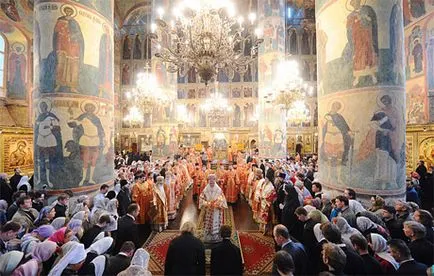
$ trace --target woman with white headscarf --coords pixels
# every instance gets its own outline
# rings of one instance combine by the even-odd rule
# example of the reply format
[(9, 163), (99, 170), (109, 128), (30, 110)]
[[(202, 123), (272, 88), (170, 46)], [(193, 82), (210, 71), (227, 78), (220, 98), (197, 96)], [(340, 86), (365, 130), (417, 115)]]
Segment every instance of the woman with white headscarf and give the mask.
[(7, 213), (8, 205), (7, 201), (2, 199), (1, 201), (0, 199), (0, 225), (2, 225), (6, 224), (7, 220)]
[(32, 190), (30, 185), (29, 182), (29, 177), (24, 175), (25, 176), (22, 176), (17, 186), (17, 190), (22, 190), (28, 192)]
[(103, 268), (97, 267), (100, 262), (98, 261), (96, 265), (92, 262), (99, 256), (100, 256), (104, 257), (104, 263), (105, 265), (105, 256), (101, 256), (104, 254), (109, 250), (113, 243), (113, 238), (109, 237), (105, 237), (95, 242), (87, 249), (86, 250), (86, 259), (82, 267), (79, 271), (80, 276), (81, 275), (87, 275), (96, 274), (100, 275), (100, 272), (104, 272), (104, 266)]
[(356, 224), (361, 233), (366, 237), (368, 235), (372, 233), (381, 234), (379, 235), (383, 236), (387, 241), (390, 237), (386, 230), (381, 226), (373, 222), (373, 221), (366, 217), (361, 216), (356, 218)]
[(135, 253), (132, 259), (129, 267), (125, 270), (119, 273), (118, 276), (140, 275), (141, 276), (152, 276), (151, 272), (148, 270), (148, 266), (150, 257), (149, 253), (144, 249), (143, 248), (139, 248)]
[(358, 230), (354, 228), (349, 225), (345, 218), (341, 217), (337, 217), (333, 218), (333, 223), (337, 226), (341, 233), (342, 240), (349, 248), (353, 248), (350, 238), (352, 235), (357, 234), (361, 235), (361, 234)]
[(0, 256), (0, 271), (2, 276), (6, 276), (11, 275), (11, 274), (16, 268), (22, 260), (24, 256), (24, 253), (19, 251), (11, 251), (7, 253)]
[(51, 223), (52, 226), (57, 230), (58, 230), (63, 227), (64, 227), (66, 222), (66, 218), (64, 217), (58, 217), (54, 219)]
[(71, 220), (73, 219), (77, 219), (82, 221), (82, 225), (83, 231), (87, 231), (91, 226), (89, 219), (89, 214), (90, 212), (88, 207), (86, 206), (84, 210), (76, 213), (72, 216)]
[(395, 274), (399, 266), (399, 265), (388, 251), (388, 247), (386, 239), (380, 235), (375, 233), (373, 233), (367, 236), (368, 244), (374, 252), (374, 258), (381, 264), (382, 270), (385, 275), (390, 275)]
[(35, 276), (43, 274), (42, 272), (43, 268), (43, 263), (50, 259), (57, 250), (57, 244), (51, 241), (46, 240), (46, 241), (37, 244), (33, 249), (30, 260), (21, 265), (13, 272), (12, 276)]
[(109, 199), (105, 198), (104, 199), (98, 200), (95, 203), (94, 201), (94, 205), (90, 214), (90, 221), (92, 225), (98, 224), (97, 223), (98, 221), (100, 216), (104, 213), (106, 212), (108, 201), (109, 203)]
[(84, 262), (86, 257), (86, 252), (83, 244), (74, 241), (70, 241), (62, 246), (62, 252), (60, 256), (56, 259), (55, 263), (48, 276), (60, 276), (66, 270), (77, 272), (80, 269)]
[(322, 271), (326, 271), (328, 269), (326, 265), (323, 262), (321, 253), (323, 244), (327, 243), (327, 241), (323, 235), (321, 228), (321, 223), (316, 223), (313, 229), (315, 237), (318, 242), (316, 246), (314, 247), (313, 247), (312, 251), (309, 256), (309, 262), (312, 266), (311, 271), (310, 271), (313, 275), (317, 275), (318, 273)]

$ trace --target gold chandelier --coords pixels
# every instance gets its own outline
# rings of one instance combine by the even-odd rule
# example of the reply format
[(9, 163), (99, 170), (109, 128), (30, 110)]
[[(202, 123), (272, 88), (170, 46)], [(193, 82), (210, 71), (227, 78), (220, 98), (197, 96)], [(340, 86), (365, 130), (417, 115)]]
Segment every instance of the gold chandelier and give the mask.
[[(257, 58), (258, 45), (264, 41), (258, 37), (261, 31), (253, 29), (256, 15), (251, 13), (246, 21), (241, 17), (234, 19), (234, 6), (231, 2), (223, 0), (219, 1), (210, 1), (206, 4), (201, 5), (198, 1), (185, 1), (174, 9), (175, 18), (168, 23), (163, 19), (164, 12), (161, 8), (157, 9), (159, 16), (155, 21), (159, 31), (154, 37), (157, 37), (159, 43), (158, 47), (159, 51), (155, 55), (168, 65), (168, 71), (173, 73), (177, 72), (184, 77), (193, 67), (206, 85), (221, 69), (231, 79), (236, 71), (242, 75), (246, 73), (249, 65)], [(220, 7), (216, 6), (220, 2)]]
[(129, 91), (125, 94), (126, 98), (131, 104), (128, 114), (123, 119), (132, 123), (143, 123), (145, 114), (151, 114), (154, 106), (160, 104), (164, 104), (170, 101), (171, 99), (168, 94), (163, 91), (159, 85), (156, 76), (152, 73), (149, 64), (144, 67), (145, 71), (137, 74), (136, 86)]
[(217, 121), (224, 120), (228, 114), (228, 113), (232, 111), (232, 107), (229, 104), (227, 98), (226, 98), (220, 93), (216, 89), (214, 93), (201, 104), (200, 107), (203, 111), (205, 111), (207, 115), (215, 121)]
[(311, 93), (313, 88), (307, 85), (300, 76), (298, 63), (293, 60), (288, 60), (279, 64), (278, 73), (276, 77), (275, 87), (278, 92), (273, 95), (269, 95), (270, 100), (269, 101), (281, 107), (285, 111), (286, 119), (292, 123), (301, 124), (310, 120), (310, 113), (305, 104), (306, 93)]

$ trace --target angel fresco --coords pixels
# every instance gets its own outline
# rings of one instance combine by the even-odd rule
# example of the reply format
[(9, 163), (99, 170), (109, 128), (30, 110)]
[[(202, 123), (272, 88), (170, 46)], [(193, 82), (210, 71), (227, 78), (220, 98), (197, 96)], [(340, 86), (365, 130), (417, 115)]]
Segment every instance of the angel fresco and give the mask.
[(378, 35), (376, 14), (372, 7), (365, 5), (361, 5), (361, 0), (348, 0), (352, 10), (347, 19), (347, 35), (352, 54), (353, 70), (353, 78), (354, 76), (353, 87), (361, 84), (361, 77), (370, 77), (374, 86), (377, 82), (376, 74), (378, 69)]

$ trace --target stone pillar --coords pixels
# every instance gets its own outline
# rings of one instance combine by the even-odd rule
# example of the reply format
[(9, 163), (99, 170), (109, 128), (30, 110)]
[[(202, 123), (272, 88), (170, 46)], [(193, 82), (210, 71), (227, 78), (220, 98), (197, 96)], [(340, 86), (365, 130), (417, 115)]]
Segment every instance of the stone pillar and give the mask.
[(113, 158), (114, 122), (113, 99), (113, 0), (95, 1), (79, 1), (62, 0), (44, 1), (35, 1), (34, 24), (34, 80), (35, 92), (33, 96), (33, 109), (35, 113), (34, 138), (35, 187), (39, 189), (46, 185), (48, 189), (58, 190), (71, 189), (76, 192), (90, 191), (98, 188), (97, 184), (111, 184), (113, 179)]
[(279, 63), (285, 59), (285, 0), (258, 0), (258, 27), (263, 34), (264, 43), (260, 44), (258, 62), (258, 95), (259, 109), (258, 124), (259, 152), (260, 156), (267, 158), (282, 158), (286, 157), (287, 146), (286, 143), (286, 120), (284, 111), (273, 104), (270, 100), (271, 96), (276, 92), (276, 84), (274, 79)]
[(399, 198), (405, 195), (405, 85), (403, 23), (402, 1), (363, 0), (329, 1), (316, 0), (316, 16), (318, 67), (319, 140), (319, 163), (321, 183), (328, 189), (340, 193), (347, 187), (351, 187), (358, 193), (364, 195), (378, 195)]

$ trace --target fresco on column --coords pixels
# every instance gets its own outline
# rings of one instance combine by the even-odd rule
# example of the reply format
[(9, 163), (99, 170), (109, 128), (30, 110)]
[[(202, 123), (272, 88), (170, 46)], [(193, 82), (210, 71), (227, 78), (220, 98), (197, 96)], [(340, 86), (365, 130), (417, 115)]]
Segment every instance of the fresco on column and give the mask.
[(402, 8), (399, 1), (361, 0), (347, 0), (345, 1), (333, 1), (317, 6), (316, 20), (317, 24), (318, 78), (319, 150), (319, 160), (321, 168), (320, 180), (327, 188), (340, 191), (350, 186), (362, 194), (378, 194), (400, 197), (405, 191), (405, 104), (404, 37), (402, 15)]
[(35, 34), (34, 45), (39, 53), (34, 57), (41, 62), (35, 62), (35, 70), (34, 79), (36, 91), (34, 94), (33, 107), (35, 119), (34, 140), (35, 183), (38, 188), (61, 189), (84, 187), (105, 183), (110, 183), (113, 177), (113, 144), (114, 138), (113, 81), (113, 26), (112, 17), (113, 1), (90, 1), (72, 1), (35, 1), (35, 20), (38, 24), (38, 30)]
[(282, 158), (286, 156), (286, 127), (285, 116), (282, 116), (282, 111), (273, 107), (267, 100), (268, 94), (272, 93), (275, 86), (275, 78), (279, 62), (284, 60), (285, 56), (285, 2), (282, 0), (262, 0), (258, 2), (258, 27), (262, 29), (264, 42), (259, 46), (258, 67), (259, 102), (260, 110), (258, 125), (259, 136), (259, 155), (271, 158)]

